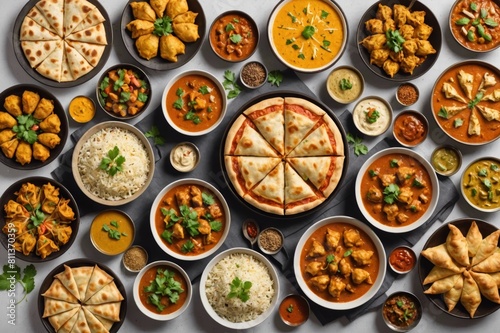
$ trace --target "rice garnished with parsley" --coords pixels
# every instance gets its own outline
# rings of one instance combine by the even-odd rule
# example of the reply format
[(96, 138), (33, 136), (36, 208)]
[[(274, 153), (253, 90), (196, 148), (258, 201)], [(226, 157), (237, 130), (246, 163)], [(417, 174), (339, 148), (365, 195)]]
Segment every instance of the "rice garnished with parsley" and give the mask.
[[(205, 290), (208, 301), (216, 313), (227, 320), (236, 323), (249, 321), (255, 319), (270, 307), (275, 291), (273, 282), (268, 269), (264, 264), (252, 255), (241, 253), (233, 253), (224, 258), (217, 263), (207, 275)], [(231, 285), (235, 278), (239, 278), (242, 282), (249, 281), (253, 284), (249, 290), (249, 299), (244, 302), (239, 297), (228, 298), (227, 296), (231, 290)]]

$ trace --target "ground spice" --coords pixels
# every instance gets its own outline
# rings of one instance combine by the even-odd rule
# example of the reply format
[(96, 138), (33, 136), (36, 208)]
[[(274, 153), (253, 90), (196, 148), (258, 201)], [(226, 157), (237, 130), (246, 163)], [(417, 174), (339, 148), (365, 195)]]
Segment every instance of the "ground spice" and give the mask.
[(265, 82), (266, 76), (266, 71), (263, 65), (257, 62), (253, 62), (246, 64), (243, 68), (241, 72), (241, 80), (247, 85), (251, 87), (255, 87), (259, 86)]
[(403, 84), (398, 88), (397, 93), (397, 97), (401, 104), (408, 106), (413, 104), (417, 101), (418, 97), (418, 92), (416, 88), (413, 85), (409, 84)]
[(133, 271), (138, 271), (142, 269), (147, 263), (147, 253), (141, 248), (137, 247), (133, 247), (131, 248), (125, 252), (123, 262), (125, 266), (129, 269)]
[(278, 251), (281, 247), (283, 243), (283, 240), (281, 235), (277, 230), (273, 229), (267, 229), (263, 231), (262, 231), (260, 235), (259, 236), (259, 243), (262, 249), (269, 252), (274, 252)]

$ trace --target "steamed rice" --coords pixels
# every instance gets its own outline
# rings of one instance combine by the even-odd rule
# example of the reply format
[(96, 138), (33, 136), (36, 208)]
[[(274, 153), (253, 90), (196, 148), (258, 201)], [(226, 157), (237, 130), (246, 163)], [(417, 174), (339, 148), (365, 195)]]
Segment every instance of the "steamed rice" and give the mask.
[[(133, 133), (128, 130), (115, 127), (111, 127), (102, 129), (91, 136), (82, 146), (78, 156), (78, 170), (84, 186), (88, 191), (102, 199), (113, 201), (124, 199), (130, 197), (144, 186), (148, 178), (150, 161), (145, 147), (138, 137)], [(118, 172), (112, 177), (105, 171), (99, 168), (102, 158), (108, 156), (108, 152), (116, 146), (119, 148), (119, 154), (125, 157), (125, 162), (122, 164), (123, 170)]]
[[(205, 287), (207, 299), (214, 310), (217, 314), (228, 321), (236, 323), (250, 321), (255, 319), (270, 307), (275, 291), (273, 282), (268, 269), (266, 265), (251, 255), (240, 253), (235, 253), (229, 255), (218, 262), (211, 270), (208, 274)], [(253, 284), (249, 292), (250, 299), (245, 302), (236, 297), (230, 299), (226, 297), (230, 291), (230, 285), (236, 276), (242, 281), (249, 281)]]

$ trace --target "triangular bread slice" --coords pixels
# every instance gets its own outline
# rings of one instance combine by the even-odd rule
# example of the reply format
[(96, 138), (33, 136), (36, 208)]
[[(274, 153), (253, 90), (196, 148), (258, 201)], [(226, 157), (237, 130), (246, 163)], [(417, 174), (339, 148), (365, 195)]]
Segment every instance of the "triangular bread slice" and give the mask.
[(74, 41), (67, 41), (67, 43), (81, 54), (87, 61), (90, 65), (94, 67), (98, 65), (99, 61), (101, 58), (106, 46), (104, 45), (86, 43)]
[(98, 24), (90, 27), (77, 32), (74, 32), (66, 36), (66, 40), (78, 41), (103, 45), (107, 45), (107, 41), (105, 29), (103, 22)]
[(66, 42), (65, 41), (64, 49), (67, 60), (70, 70), (70, 72), (74, 80), (78, 79), (92, 70), (93, 68), (87, 60), (77, 51)]
[(60, 313), (66, 312), (72, 310), (72, 309), (80, 307), (80, 303), (71, 303), (48, 297), (44, 297), (44, 311), (42, 317), (43, 318), (44, 318), (56, 315)]
[(244, 115), (240, 115), (235, 121), (228, 132), (224, 149), (225, 155), (254, 156), (279, 157), (276, 151), (255, 128), (255, 126), (251, 120), (247, 119)]
[(284, 193), (285, 215), (291, 215), (312, 209), (324, 201), (324, 197), (315, 192), (313, 188), (286, 162), (284, 175), (285, 183)]
[(254, 206), (264, 211), (271, 213), (282, 215), (284, 214), (283, 208), (284, 202), (284, 168), (283, 163), (279, 163), (267, 176), (246, 194), (243, 198)]
[(59, 279), (66, 289), (77, 298), (79, 299), (80, 297), (77, 284), (76, 283), (75, 279), (74, 279), (72, 270), (69, 266), (65, 265), (64, 266), (64, 271), (54, 276), (55, 278)]
[(89, 328), (91, 333), (104, 333), (108, 332), (108, 331), (103, 324), (95, 315), (90, 312), (87, 308), (83, 307), (83, 311)]
[(111, 320), (95, 314), (94, 315), (103, 325), (108, 331), (112, 329), (111, 328), (115, 322)]
[(36, 6), (45, 17), (52, 27), (56, 32), (58, 36), (63, 37), (64, 11), (64, 0), (42, 0), (37, 2), (35, 6)]
[(114, 322), (119, 322), (120, 320), (120, 312), (121, 302), (110, 302), (112, 303), (107, 303), (95, 305), (86, 305), (82, 306), (84, 307), (95, 315), (101, 316)]
[(89, 305), (97, 304), (101, 304), (105, 303), (122, 301), (124, 299), (114, 281), (112, 281), (102, 288), (86, 301), (85, 304), (91, 304)]
[(61, 62), (63, 58), (64, 50), (62, 41), (54, 50), (51, 54), (50, 54), (36, 67), (36, 71), (43, 76), (56, 81), (60, 83), (61, 73)]
[(92, 10), (96, 8), (93, 4), (86, 0), (64, 0), (64, 21), (63, 32), (64, 36), (71, 34), (74, 30)]
[(44, 28), (52, 32), (57, 35), (57, 34), (56, 30), (52, 27), (47, 19), (36, 6), (33, 6), (29, 11), (26, 16), (30, 18)]
[(78, 25), (74, 28), (73, 33), (81, 31), (93, 26), (97, 25), (105, 21), (105, 18), (97, 7), (95, 7)]
[(288, 157), (311, 156), (315, 156), (344, 155), (344, 148), (342, 138), (339, 129), (330, 117), (324, 117), (322, 121), (318, 121), (313, 130), (289, 153)]
[(59, 314), (51, 316), (48, 319), (50, 323), (56, 332), (70, 332), (76, 322), (78, 316), (77, 314), (81, 307), (79, 304), (78, 306), (68, 311), (63, 312)]
[(87, 333), (91, 332), (90, 328), (87, 321), (84, 310), (83, 306), (80, 310), (77, 315), (78, 317), (76, 322), (71, 332), (72, 333)]
[(78, 303), (78, 299), (66, 289), (59, 279), (54, 279), (52, 283), (48, 289), (40, 296), (42, 296), (54, 299), (71, 303)]
[(113, 277), (100, 268), (98, 265), (95, 265), (94, 269), (90, 278), (83, 302), (85, 302), (89, 299), (96, 293), (113, 281)]
[(62, 40), (58, 35), (54, 33), (42, 26), (32, 19), (26, 16), (23, 20), (20, 31), (20, 41), (40, 41), (45, 40), (43, 41), (56, 40)]
[(323, 116), (326, 112), (312, 103), (300, 98), (286, 97), (284, 107), (285, 132), (284, 136), (285, 144), (285, 154), (287, 154), (296, 147)]
[(72, 268), (73, 275), (77, 285), (80, 297), (79, 300), (84, 300), (87, 289), (89, 282), (90, 279), (94, 269), (94, 267), (90, 266), (80, 266), (82, 267), (78, 267)]
[(36, 67), (50, 55), (55, 49), (59, 47), (62, 42), (61, 40), (31, 41), (25, 40), (21, 42), (21, 47), (24, 53), (26, 58), (30, 64), (32, 68)]

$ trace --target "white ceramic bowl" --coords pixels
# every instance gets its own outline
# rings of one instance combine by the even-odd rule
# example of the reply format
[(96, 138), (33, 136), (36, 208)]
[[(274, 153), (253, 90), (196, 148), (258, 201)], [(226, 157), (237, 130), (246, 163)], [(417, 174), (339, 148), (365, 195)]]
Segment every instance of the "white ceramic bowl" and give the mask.
[[(102, 122), (92, 127), (86, 132), (84, 133), (75, 146), (72, 156), (72, 171), (75, 181), (83, 193), (92, 200), (100, 204), (108, 206), (119, 206), (131, 202), (140, 196), (148, 187), (152, 180), (154, 175), (155, 161), (153, 150), (148, 140), (142, 132), (134, 126), (121, 121), (108, 121), (106, 122)], [(91, 136), (105, 128), (119, 128), (131, 132), (141, 141), (144, 146), (149, 159), (149, 164), (143, 167), (148, 169), (148, 175), (144, 185), (134, 193), (132, 195), (125, 198), (114, 200), (103, 198), (93, 193), (85, 187), (78, 169), (79, 159), (79, 155), (83, 145), (86, 143)]]
[[(311, 225), (302, 235), (296, 247), (293, 264), (294, 266), (294, 271), (298, 284), (301, 289), (310, 300), (319, 305), (326, 308), (336, 310), (348, 310), (359, 306), (372, 299), (381, 287), (385, 277), (387, 261), (385, 252), (382, 243), (378, 237), (370, 227), (364, 223), (354, 218), (346, 216), (335, 216), (325, 218)], [(332, 223), (344, 223), (349, 224), (365, 232), (373, 242), (378, 253), (379, 265), (378, 274), (371, 288), (362, 296), (354, 300), (346, 302), (330, 302), (318, 296), (311, 290), (302, 276), (300, 260), (301, 254), (308, 238), (319, 228)]]
[[(256, 326), (261, 323), (273, 313), (279, 299), (279, 291), (280, 289), (278, 276), (272, 264), (261, 254), (253, 250), (245, 248), (232, 248), (220, 253), (211, 260), (205, 268), (200, 279), (200, 293), (201, 301), (206, 311), (210, 316), (214, 320), (221, 325), (231, 329), (240, 330), (249, 329)], [(270, 305), (263, 313), (256, 318), (250, 321), (236, 323), (228, 320), (218, 315), (210, 304), (206, 295), (206, 285), (208, 274), (217, 263), (224, 258), (232, 254), (237, 254), (239, 253), (253, 256), (267, 267), (271, 278), (273, 280), (275, 292)], [(243, 280), (246, 281), (245, 277), (239, 277)]]
[[(407, 148), (387, 148), (376, 153), (369, 158), (365, 162), (361, 167), (358, 173), (355, 184), (355, 193), (356, 201), (360, 210), (363, 215), (372, 225), (381, 230), (391, 233), (402, 233), (411, 231), (419, 227), (429, 219), (435, 210), (439, 196), (439, 185), (437, 176), (432, 166), (426, 159), (416, 152)], [(412, 157), (421, 163), (429, 175), (432, 187), (432, 197), (428, 208), (420, 218), (407, 226), (395, 227), (384, 224), (372, 217), (365, 207), (363, 203), (361, 191), (361, 184), (363, 176), (368, 170), (369, 166), (377, 159), (388, 154), (403, 154)]]
[[(161, 103), (163, 115), (170, 126), (180, 133), (189, 136), (200, 136), (209, 133), (215, 129), (223, 120), (227, 110), (227, 98), (224, 87), (218, 79), (212, 74), (206, 71), (200, 70), (190, 70), (181, 72), (172, 78), (167, 84), (163, 92)], [(167, 105), (167, 95), (169, 91), (176, 82), (181, 78), (188, 75), (200, 75), (207, 78), (212, 81), (219, 91), (221, 95), (222, 99), (221, 111), (220, 115), (218, 119), (213, 125), (206, 129), (198, 131), (189, 131), (181, 128), (175, 124), (170, 117), (167, 110), (172, 107)]]
[[(193, 261), (205, 258), (215, 253), (224, 242), (229, 232), (231, 220), (230, 210), (224, 197), (214, 186), (204, 180), (193, 178), (183, 178), (185, 179), (180, 179), (173, 182), (164, 187), (157, 195), (151, 207), (150, 214), (150, 226), (153, 237), (161, 249), (170, 256), (177, 259), (188, 261)], [(222, 208), (226, 217), (225, 228), (221, 237), (217, 244), (209, 250), (195, 255), (185, 255), (172, 251), (164, 242), (160, 235), (157, 231), (155, 222), (156, 218), (156, 211), (158, 206), (161, 202), (164, 195), (172, 189), (178, 186), (187, 184), (192, 185), (196, 185), (207, 188), (211, 192), (218, 198), (221, 203)]]
[[(180, 266), (175, 263), (163, 260), (150, 263), (140, 270), (135, 279), (133, 287), (133, 297), (136, 305), (142, 313), (151, 318), (158, 321), (166, 321), (171, 320), (181, 315), (188, 307), (191, 301), (192, 295), (192, 285), (190, 279), (188, 275)], [(187, 289), (185, 291), (187, 295), (185, 302), (179, 309), (169, 314), (159, 314), (151, 311), (144, 306), (140, 298), (139, 293), (139, 286), (141, 279), (148, 270), (153, 267), (158, 267), (161, 266), (167, 266), (172, 268), (178, 271), (186, 281)]]

